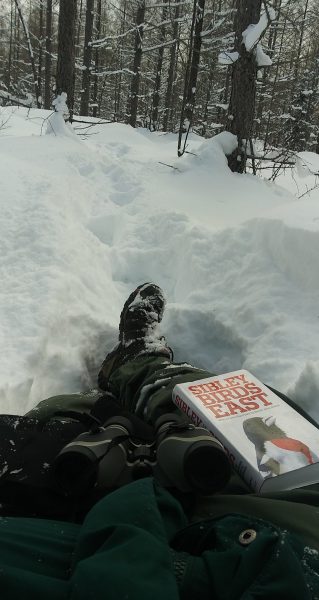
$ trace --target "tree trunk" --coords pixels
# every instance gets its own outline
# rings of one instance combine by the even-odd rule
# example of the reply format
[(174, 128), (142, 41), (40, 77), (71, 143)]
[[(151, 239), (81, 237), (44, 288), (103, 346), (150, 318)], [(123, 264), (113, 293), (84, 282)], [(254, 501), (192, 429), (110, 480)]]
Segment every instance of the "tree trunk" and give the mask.
[(44, 12), (43, 1), (45, 0), (40, 0), (39, 9), (39, 25), (38, 58), (38, 89), (41, 105), (43, 107), (42, 86), (42, 79), (43, 57), (43, 30)]
[(145, 0), (139, 0), (136, 17), (136, 29), (135, 42), (134, 57), (133, 70), (134, 74), (132, 80), (129, 103), (130, 107), (128, 118), (128, 122), (132, 127), (136, 127), (138, 100), (140, 81), (140, 71), (142, 56), (142, 46), (144, 27), (143, 28), (145, 13)]
[[(202, 42), (201, 34), (202, 30), (205, 4), (205, 0), (194, 0), (193, 15), (190, 43), (190, 48), (185, 80), (184, 94), (181, 112), (180, 125), (178, 143), (178, 156), (182, 156), (185, 153), (187, 137), (190, 130), (193, 119), (193, 115), (196, 95), (196, 89), (199, 66), (201, 44)], [(184, 143), (182, 149), (182, 133), (186, 133)]]
[(46, 25), (45, 62), (45, 68), (44, 101), (44, 108), (49, 110), (52, 106), (51, 78), (52, 68), (52, 4), (52, 0), (47, 0), (46, 11)]
[[(94, 53), (94, 69), (95, 73), (94, 77), (93, 96), (93, 116), (96, 117), (98, 112), (98, 79), (99, 79), (97, 74), (99, 66), (99, 49), (97, 46)], [(101, 22), (102, 4), (101, 0), (98, 0), (97, 7), (96, 21), (95, 28), (95, 33), (98, 40), (100, 38), (101, 30)]]
[(78, 8), (77, 6), (77, 22), (76, 27), (77, 31), (76, 36), (76, 46), (79, 47), (80, 43), (80, 39), (82, 20), (82, 14), (83, 4), (83, 0), (80, 0), (80, 4)]
[(29, 31), (25, 20), (19, 3), (19, 0), (15, 0), (15, 3), (19, 16), (24, 32), (26, 40), (31, 66), (33, 77), (37, 108), (41, 108), (40, 96), (38, 84), (38, 75), (36, 69), (36, 67), (33, 50), (30, 37)]
[[(158, 118), (160, 95), (160, 89), (161, 83), (162, 71), (164, 52), (164, 45), (166, 33), (166, 28), (164, 23), (161, 26), (160, 40), (162, 45), (159, 49), (157, 62), (156, 67), (156, 73), (153, 96), (152, 99), (152, 107), (150, 123), (150, 130), (154, 131), (158, 129)], [(162, 21), (165, 22), (167, 17), (167, 0), (164, 0), (164, 3), (162, 15)]]
[[(118, 72), (115, 77), (114, 96), (114, 121), (120, 121), (123, 117), (124, 109), (121, 110), (121, 99), (123, 83), (122, 73), (123, 65), (123, 47), (121, 42), (118, 49), (117, 58), (118, 61), (117, 66)], [(120, 35), (124, 35), (126, 24), (127, 0), (124, 0), (122, 11), (122, 18), (120, 30)], [(130, 108), (128, 103), (127, 113)]]
[(87, 0), (86, 7), (85, 36), (82, 81), (82, 91), (80, 109), (80, 114), (84, 116), (88, 116), (89, 112), (90, 91), (91, 73), (92, 51), (92, 46), (91, 46), (93, 30), (94, 4), (94, 0)]
[(11, 0), (10, 13), (10, 38), (9, 43), (8, 64), (7, 69), (5, 75), (5, 83), (8, 91), (12, 90), (11, 89), (12, 70), (13, 46), (13, 7), (12, 0)]
[(249, 142), (252, 138), (256, 96), (256, 77), (257, 65), (254, 51), (247, 51), (242, 38), (243, 31), (250, 25), (259, 21), (261, 8), (261, 0), (237, 0), (237, 9), (235, 19), (235, 49), (239, 54), (238, 60), (234, 63), (232, 75), (232, 87), (228, 117), (227, 130), (237, 136), (238, 142), (238, 148), (229, 156), (228, 161), (229, 166), (232, 171), (242, 173), (246, 171), (247, 152), (246, 148), (249, 147)]
[(166, 93), (165, 98), (165, 104), (164, 102), (165, 109), (163, 123), (163, 131), (167, 131), (170, 120), (172, 101), (173, 83), (174, 79), (176, 59), (177, 45), (177, 41), (179, 29), (179, 23), (178, 21), (180, 13), (180, 0), (177, 0), (175, 11), (173, 27), (173, 39), (175, 42), (171, 47), (170, 58)]
[(74, 96), (75, 55), (75, 36), (76, 0), (60, 0), (59, 26), (58, 35), (58, 56), (56, 78), (56, 90), (57, 96), (63, 92), (67, 92), (67, 101), (70, 114), (70, 121), (72, 121), (73, 114)]
[(13, 82), (15, 87), (18, 86), (18, 80), (19, 76), (18, 71), (18, 65), (20, 58), (20, 30), (21, 26), (20, 25), (20, 21), (16, 5), (15, 3), (14, 24), (14, 28), (15, 36), (14, 34), (13, 59), (13, 68), (14, 80)]

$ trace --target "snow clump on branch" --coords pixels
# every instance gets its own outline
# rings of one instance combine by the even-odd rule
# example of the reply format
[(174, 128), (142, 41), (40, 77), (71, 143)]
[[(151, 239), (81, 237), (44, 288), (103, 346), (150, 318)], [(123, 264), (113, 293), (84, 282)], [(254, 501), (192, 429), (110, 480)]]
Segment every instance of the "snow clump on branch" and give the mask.
[(258, 43), (264, 32), (272, 21), (276, 20), (276, 13), (274, 9), (268, 8), (267, 12), (266, 12), (261, 15), (258, 23), (249, 25), (243, 32), (242, 36), (243, 38), (243, 42), (246, 48), (247, 52), (250, 52)]

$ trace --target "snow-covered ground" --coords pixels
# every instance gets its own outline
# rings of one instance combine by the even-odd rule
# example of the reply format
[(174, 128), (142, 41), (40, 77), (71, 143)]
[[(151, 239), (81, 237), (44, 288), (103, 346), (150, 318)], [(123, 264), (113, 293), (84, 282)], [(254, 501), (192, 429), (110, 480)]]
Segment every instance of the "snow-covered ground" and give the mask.
[[(0, 335), (1, 339), (0, 394), (2, 412), (23, 413), (41, 399), (57, 393), (78, 391), (96, 385), (96, 371), (105, 354), (115, 343), (120, 309), (127, 295), (137, 284), (152, 280), (164, 288), (168, 301), (162, 329), (175, 351), (176, 360), (185, 360), (219, 373), (244, 367), (268, 384), (288, 393), (319, 419), (319, 361), (318, 340), (319, 318), (319, 190), (315, 190), (298, 200), (297, 196), (312, 186), (314, 178), (300, 172), (288, 173), (274, 183), (249, 175), (231, 174), (221, 147), (230, 141), (225, 137), (205, 141), (192, 135), (188, 149), (192, 153), (176, 159), (177, 139), (173, 134), (157, 134), (120, 124), (106, 124), (90, 129), (88, 137), (45, 135), (49, 112), (7, 108), (0, 111), (0, 172), (0, 244)], [(306, 159), (319, 171), (319, 156), (307, 154)]]

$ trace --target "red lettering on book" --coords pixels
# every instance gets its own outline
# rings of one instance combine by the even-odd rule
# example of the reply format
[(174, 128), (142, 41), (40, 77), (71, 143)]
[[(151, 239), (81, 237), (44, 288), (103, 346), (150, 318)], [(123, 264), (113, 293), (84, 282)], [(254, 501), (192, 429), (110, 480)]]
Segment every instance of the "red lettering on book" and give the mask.
[(223, 389), (225, 390), (220, 390), (219, 395), (224, 400), (233, 399), (232, 390), (230, 389)]
[(267, 394), (263, 392), (257, 394), (255, 394), (251, 396), (252, 401), (253, 400), (257, 398), (262, 401), (263, 405), (266, 406), (270, 406), (273, 404), (267, 398)]
[(247, 398), (242, 398), (239, 400), (242, 405), (248, 410), (255, 410), (259, 409), (259, 405), (257, 402), (253, 402), (252, 399), (253, 398), (245, 397)]
[(247, 391), (244, 386), (240, 386), (236, 385), (238, 386), (232, 388), (231, 390), (233, 399), (237, 399), (246, 397), (248, 396)]
[(233, 415), (237, 413), (237, 412), (241, 413), (245, 413), (246, 411), (246, 409), (232, 401), (226, 401), (225, 404), (226, 406), (229, 410), (229, 415)]
[(227, 412), (223, 412), (223, 409), (221, 404), (216, 404), (209, 407), (208, 407), (209, 409), (214, 415), (217, 419), (229, 416), (229, 413)]
[(225, 382), (227, 382), (231, 388), (232, 387), (238, 385), (237, 378), (236, 376), (232, 376), (234, 377), (225, 378)]
[(243, 384), (249, 383), (249, 379), (248, 381), (245, 374), (238, 374), (237, 376), (241, 383), (245, 383)]
[(261, 393), (262, 391), (262, 389), (255, 384), (256, 383), (250, 382), (246, 384), (245, 383), (245, 388), (250, 394), (254, 394)]
[(196, 394), (196, 398), (202, 402), (205, 406), (209, 406), (216, 403), (216, 401), (213, 397), (213, 394)]

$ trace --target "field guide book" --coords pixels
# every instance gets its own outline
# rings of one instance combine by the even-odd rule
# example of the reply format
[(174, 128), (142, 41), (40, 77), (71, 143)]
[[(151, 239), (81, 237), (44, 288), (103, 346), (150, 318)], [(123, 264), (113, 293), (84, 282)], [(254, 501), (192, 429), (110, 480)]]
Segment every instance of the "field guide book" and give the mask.
[(234, 468), (251, 489), (261, 494), (276, 491), (292, 489), (319, 482), (319, 429), (302, 416), (249, 372), (244, 369), (234, 372), (176, 385), (173, 391), (173, 401), (197, 426), (203, 425), (221, 442), (228, 454)]

